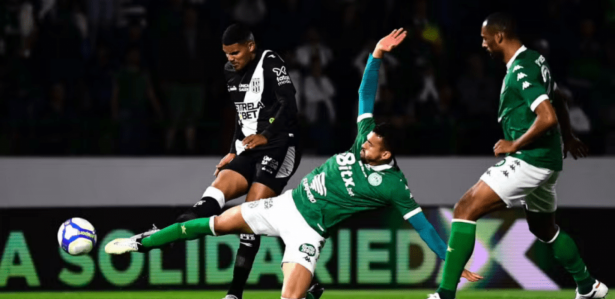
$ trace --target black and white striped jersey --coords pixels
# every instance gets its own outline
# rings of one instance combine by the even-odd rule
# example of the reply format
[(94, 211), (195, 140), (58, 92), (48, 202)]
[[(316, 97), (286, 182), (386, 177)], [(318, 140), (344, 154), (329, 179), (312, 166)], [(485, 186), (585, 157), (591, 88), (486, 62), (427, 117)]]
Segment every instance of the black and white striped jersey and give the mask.
[(253, 60), (240, 71), (235, 71), (230, 62), (225, 65), (225, 73), (228, 91), (237, 111), (235, 126), (235, 133), (230, 152), (240, 154), (244, 149), (241, 142), (245, 137), (255, 134), (263, 134), (268, 140), (268, 145), (278, 144), (282, 140), (293, 136), (298, 129), (297, 108), (295, 97), (295, 89), (283, 61), (278, 54), (270, 50), (258, 50)]

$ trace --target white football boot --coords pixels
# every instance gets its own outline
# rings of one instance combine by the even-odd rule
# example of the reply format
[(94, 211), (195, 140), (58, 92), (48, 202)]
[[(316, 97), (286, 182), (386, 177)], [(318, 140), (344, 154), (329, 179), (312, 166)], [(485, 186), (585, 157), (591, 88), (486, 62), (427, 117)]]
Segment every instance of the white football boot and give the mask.
[(108, 254), (118, 255), (126, 253), (134, 252), (138, 252), (140, 245), (137, 241), (130, 238), (118, 238), (108, 243), (105, 247), (105, 252)]
[(233, 295), (227, 295), (223, 298), (221, 299), (237, 299), (239, 298)]
[(138, 242), (142, 239), (146, 237), (150, 236), (155, 233), (159, 231), (161, 231), (155, 226), (157, 225), (153, 224), (153, 227), (149, 230), (145, 232), (132, 236), (130, 239)]
[(578, 293), (578, 288), (575, 290), (576, 294), (576, 299), (580, 299), (599, 298), (605, 298), (608, 293), (608, 287), (603, 283), (597, 280), (596, 280), (591, 291), (587, 294), (583, 295)]

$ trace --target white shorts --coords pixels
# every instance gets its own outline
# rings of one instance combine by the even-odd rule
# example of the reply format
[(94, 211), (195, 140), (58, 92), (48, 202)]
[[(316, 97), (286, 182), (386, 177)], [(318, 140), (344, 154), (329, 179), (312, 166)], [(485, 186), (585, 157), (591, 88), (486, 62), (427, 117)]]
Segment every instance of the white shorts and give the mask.
[(297, 209), (292, 196), (292, 190), (289, 190), (279, 196), (272, 198), (264, 199), (256, 201), (243, 203), (241, 207), (241, 212), (244, 219), (255, 234), (268, 236), (281, 237), (286, 246), (283, 258), (282, 263), (296, 263), (305, 267), (314, 275), (315, 267), (325, 240), (322, 236), (309, 226)]
[(490, 168), (482, 175), (480, 179), (490, 186), (493, 191), (506, 203), (508, 207), (512, 207), (518, 203), (523, 204), (528, 211), (535, 212), (551, 213), (555, 211), (557, 207), (557, 198), (555, 188), (559, 172), (548, 169), (536, 167), (527, 163), (520, 159), (513, 157), (506, 157), (506, 158)]

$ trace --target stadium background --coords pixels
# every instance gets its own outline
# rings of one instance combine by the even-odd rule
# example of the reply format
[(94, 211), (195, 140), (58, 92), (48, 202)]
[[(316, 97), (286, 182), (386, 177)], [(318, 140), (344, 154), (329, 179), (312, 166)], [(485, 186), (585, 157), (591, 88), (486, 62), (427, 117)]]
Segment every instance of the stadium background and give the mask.
[[(403, 151), (402, 166), (415, 196), (440, 234), (447, 239), (452, 205), (488, 166), (498, 161), (490, 156), (493, 144), (501, 135), (496, 119), (497, 99), (505, 68), (500, 61), (492, 61), (480, 46), (479, 28), (486, 14), (502, 9), (517, 15), (524, 44), (546, 55), (557, 83), (574, 98), (570, 106), (573, 129), (591, 147), (592, 160), (567, 160), (558, 191), (562, 202), (558, 222), (574, 237), (592, 273), (609, 285), (615, 285), (608, 236), (615, 207), (610, 190), (615, 164), (611, 157), (615, 151), (615, 102), (611, 90), (615, 83), (615, 1), (551, 0), (547, 1), (419, 0), (407, 1), (205, 0), (88, 0), (6, 0), (0, 4), (0, 156), (0, 281), (0, 292), (47, 290), (224, 289), (229, 279), (235, 237), (207, 238), (177, 246), (167, 252), (113, 259), (96, 250), (88, 257), (69, 257), (56, 247), (56, 227), (68, 217), (81, 216), (96, 226), (100, 241), (146, 228), (151, 223), (162, 225), (196, 200), (212, 178), (213, 167), (228, 150), (233, 128), (234, 108), (228, 101), (222, 71), (225, 60), (220, 43), (221, 32), (232, 22), (244, 22), (253, 28), (259, 46), (282, 53), (297, 89), (306, 156), (290, 187), (328, 155), (347, 149), (354, 138), (357, 90), (367, 54), (380, 36), (402, 25), (411, 37), (385, 59), (376, 106), (376, 118), (393, 122)], [(331, 289), (435, 288), (442, 265), (394, 211), (386, 210), (360, 215), (344, 224), (326, 247), (316, 277)], [(492, 215), (480, 223), (473, 267), (488, 279), (467, 288), (548, 289), (574, 288), (574, 282), (527, 230), (521, 210), (510, 210)], [(250, 289), (278, 289), (281, 280), (278, 261), (283, 246), (267, 237), (250, 280)], [(112, 105), (113, 85), (120, 87), (117, 110)], [(138, 78), (125, 77), (128, 68), (139, 68)], [(307, 115), (309, 105), (315, 113)]]

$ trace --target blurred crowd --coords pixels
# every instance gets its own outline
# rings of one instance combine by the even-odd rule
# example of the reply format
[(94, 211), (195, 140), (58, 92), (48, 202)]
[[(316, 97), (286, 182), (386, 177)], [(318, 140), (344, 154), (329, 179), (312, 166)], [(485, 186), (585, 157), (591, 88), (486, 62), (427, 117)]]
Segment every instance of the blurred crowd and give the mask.
[(409, 33), (407, 40), (383, 61), (375, 110), (376, 120), (391, 122), (397, 131), (401, 155), (489, 155), (502, 133), (496, 118), (501, 82), (506, 70), (502, 61), (493, 61), (481, 47), (480, 28), (485, 17), (493, 11), (507, 11), (518, 17), (521, 36), (527, 47), (540, 51), (547, 59), (557, 84), (573, 99), (569, 104), (573, 128), (595, 155), (615, 154), (615, 32), (615, 12), (611, 1), (552, 0), (545, 1), (439, 0), (81, 0), (4, 0), (0, 5), (0, 155), (96, 156), (101, 155), (223, 155), (228, 149), (234, 128), (234, 106), (229, 101), (222, 70), (226, 59), (221, 49), (221, 34), (228, 25), (238, 21), (253, 28), (259, 48), (275, 50), (283, 56), (296, 89), (302, 127), (301, 137), (305, 153), (325, 155), (345, 150), (352, 142), (356, 131), (357, 91), (367, 58), (379, 38), (394, 28), (405, 27)]

